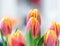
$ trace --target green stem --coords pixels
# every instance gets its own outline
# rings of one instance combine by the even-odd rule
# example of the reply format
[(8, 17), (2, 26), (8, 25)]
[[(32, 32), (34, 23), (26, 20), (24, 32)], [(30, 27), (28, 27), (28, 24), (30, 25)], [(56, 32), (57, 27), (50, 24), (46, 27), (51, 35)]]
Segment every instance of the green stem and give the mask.
[(19, 29), (17, 28), (16, 28), (15, 32)]
[(1, 31), (1, 35), (3, 46), (6, 46), (2, 33)]
[(6, 45), (7, 46), (8, 46), (8, 38), (6, 36), (6, 42), (7, 40)]

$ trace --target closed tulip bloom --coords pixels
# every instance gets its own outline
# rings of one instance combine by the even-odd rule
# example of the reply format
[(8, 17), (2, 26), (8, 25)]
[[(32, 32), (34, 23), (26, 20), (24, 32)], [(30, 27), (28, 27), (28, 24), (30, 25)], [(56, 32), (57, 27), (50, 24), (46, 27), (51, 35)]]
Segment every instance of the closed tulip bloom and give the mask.
[(44, 36), (44, 46), (58, 46), (58, 39), (55, 31), (49, 30), (47, 30)]
[(32, 17), (38, 18), (36, 19), (38, 20), (40, 25), (41, 25), (41, 19), (40, 14), (38, 10), (39, 9), (32, 9), (34, 10), (30, 10), (26, 19), (26, 23), (28, 23), (29, 19)]
[(33, 0), (34, 3), (39, 3), (41, 1), (39, 0)]
[[(1, 30), (3, 35), (5, 36), (11, 33), (12, 31), (12, 27), (14, 23), (13, 22), (12, 24), (13, 20), (6, 17), (7, 18), (3, 18), (0, 22), (0, 30)], [(14, 20), (14, 22), (15, 22), (15, 21)]]
[(13, 34), (8, 37), (8, 46), (25, 46), (25, 43), (24, 38), (22, 32), (18, 30), (19, 31), (17, 31)]
[(40, 33), (40, 26), (38, 21), (35, 17), (31, 17), (27, 24), (26, 28), (26, 32), (29, 32), (27, 31), (31, 30), (32, 34), (33, 37), (37, 37)]
[(57, 22), (53, 22), (50, 26), (49, 29), (55, 31), (57, 36), (59, 36), (60, 34), (60, 26)]

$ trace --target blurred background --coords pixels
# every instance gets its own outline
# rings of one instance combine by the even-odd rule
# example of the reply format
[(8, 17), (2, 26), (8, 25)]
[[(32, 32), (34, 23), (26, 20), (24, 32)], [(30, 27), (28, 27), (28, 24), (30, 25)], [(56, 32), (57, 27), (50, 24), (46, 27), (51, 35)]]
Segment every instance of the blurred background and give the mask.
[(17, 26), (15, 27), (14, 28), (13, 30), (15, 30), (15, 28), (18, 27), (23, 33), (25, 36), (25, 25), (26, 27), (25, 20), (27, 15), (30, 9), (34, 9), (36, 8), (40, 11), (41, 19), (42, 19), (41, 32), (42, 36), (49, 25), (52, 21), (56, 21), (56, 22), (60, 23), (60, 0), (41, 0), (37, 2), (39, 3), (37, 3), (33, 1), (32, 3), (32, 0), (0, 0), (0, 19), (3, 17), (11, 17), (15, 18), (15, 17), (19, 19), (19, 22)]

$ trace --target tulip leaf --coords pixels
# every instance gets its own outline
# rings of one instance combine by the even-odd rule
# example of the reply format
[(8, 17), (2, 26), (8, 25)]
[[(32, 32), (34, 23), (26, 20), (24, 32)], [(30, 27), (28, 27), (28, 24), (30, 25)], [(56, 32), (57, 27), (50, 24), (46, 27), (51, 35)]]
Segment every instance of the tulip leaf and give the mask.
[(8, 46), (7, 40), (6, 42), (5, 40), (5, 45)]
[(30, 29), (26, 34), (26, 46), (33, 46), (32, 39), (32, 34)]
[(3, 46), (7, 46), (4, 40), (3, 35), (1, 29), (0, 31), (2, 40)]
[(37, 45), (41, 36), (39, 35), (38, 37), (34, 39), (34, 46), (38, 46)]
[(60, 35), (58, 38), (58, 46), (60, 46)]
[(19, 29), (17, 28), (16, 28), (15, 32)]
[(43, 44), (43, 38), (42, 36), (39, 40), (38, 44), (36, 45), (38, 46), (42, 46)]
[(41, 37), (40, 35), (38, 36), (39, 37), (33, 38), (31, 30), (29, 30), (26, 34), (26, 46), (37, 46), (38, 43)]

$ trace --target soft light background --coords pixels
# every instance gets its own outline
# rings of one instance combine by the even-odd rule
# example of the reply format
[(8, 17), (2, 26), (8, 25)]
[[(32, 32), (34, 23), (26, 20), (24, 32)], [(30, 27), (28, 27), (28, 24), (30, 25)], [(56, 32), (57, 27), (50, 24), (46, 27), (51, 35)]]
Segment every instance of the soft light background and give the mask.
[(29, 10), (31, 9), (38, 8), (40, 12), (42, 21), (41, 30), (41, 32), (42, 36), (49, 25), (52, 21), (58, 21), (56, 22), (60, 23), (60, 0), (41, 0), (41, 3), (39, 5), (31, 3), (31, 2), (28, 1), (30, 0), (0, 0), (0, 19), (3, 17), (13, 17), (14, 19), (16, 16), (19, 20), (19, 22), (17, 26), (15, 27), (14, 28), (13, 30), (15, 30), (15, 28), (18, 27), (23, 33), (25, 36), (25, 25), (26, 27), (25, 23), (25, 19), (27, 15)]

